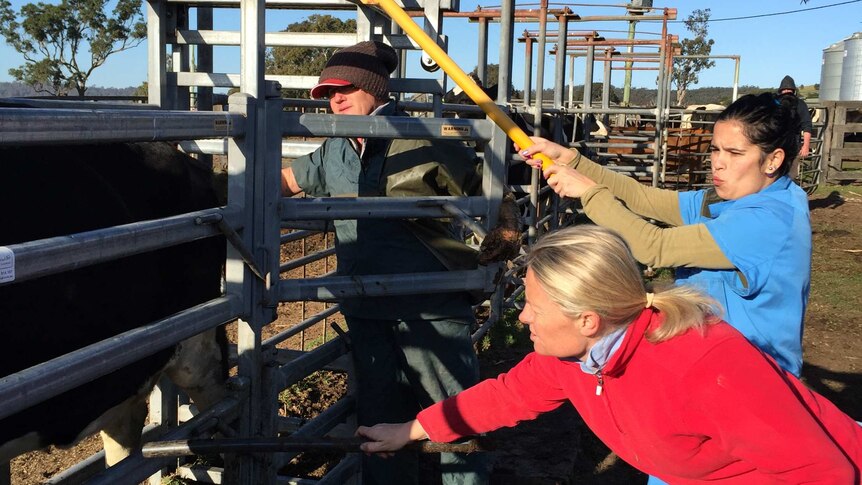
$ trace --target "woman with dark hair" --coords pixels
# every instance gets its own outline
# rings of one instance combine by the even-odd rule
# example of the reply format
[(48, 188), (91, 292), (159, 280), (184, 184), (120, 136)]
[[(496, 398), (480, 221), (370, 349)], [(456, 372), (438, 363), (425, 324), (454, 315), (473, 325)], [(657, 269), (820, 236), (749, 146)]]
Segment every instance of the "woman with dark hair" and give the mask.
[(793, 483), (846, 485), (859, 483), (862, 460), (862, 427), (824, 398), (813, 392), (716, 315), (717, 302), (689, 286), (673, 286), (664, 290), (646, 290), (638, 266), (624, 241), (613, 231), (593, 225), (579, 225), (545, 235), (527, 256), (526, 301), (519, 318), (529, 329), (535, 352), (529, 354), (508, 373), (484, 381), (420, 412), (412, 422), (360, 427), (357, 433), (370, 439), (361, 448), (368, 453), (389, 453), (414, 440), (427, 439), (445, 442), (529, 420), (570, 401), (594, 433), (621, 458), (642, 471), (673, 484), (740, 484)]
[[(643, 186), (631, 178), (604, 168), (579, 153), (541, 138), (534, 138), (535, 145), (520, 151), (532, 166), (538, 166), (540, 161), (530, 158), (541, 151), (557, 163), (544, 170), (550, 186), (561, 196), (580, 198), (586, 215), (595, 223), (619, 231), (641, 263), (654, 267), (675, 267), (677, 282), (697, 285), (725, 308), (727, 321), (794, 375), (799, 376), (802, 368), (802, 327), (809, 291), (811, 259), (811, 234), (807, 196), (787, 175), (792, 160), (799, 151), (799, 125), (794, 106), (785, 98), (768, 93), (743, 96), (723, 111), (716, 121), (710, 151), (714, 187), (706, 190), (679, 192)], [(645, 219), (658, 220), (662, 225), (653, 224)]]

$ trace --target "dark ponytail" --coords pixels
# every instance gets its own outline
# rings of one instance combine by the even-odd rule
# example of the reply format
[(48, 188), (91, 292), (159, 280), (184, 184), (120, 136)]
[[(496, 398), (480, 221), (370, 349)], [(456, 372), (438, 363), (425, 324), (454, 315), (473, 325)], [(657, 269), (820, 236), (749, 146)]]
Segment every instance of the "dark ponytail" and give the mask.
[(743, 96), (726, 108), (717, 118), (717, 122), (724, 121), (738, 121), (742, 126), (743, 132), (749, 141), (760, 148), (764, 155), (771, 153), (776, 149), (781, 148), (785, 154), (784, 162), (778, 170), (777, 175), (782, 176), (788, 173), (792, 162), (799, 153), (801, 124), (796, 107), (798, 102), (796, 96), (792, 94), (777, 95), (772, 93), (764, 93), (759, 95), (750, 94)]

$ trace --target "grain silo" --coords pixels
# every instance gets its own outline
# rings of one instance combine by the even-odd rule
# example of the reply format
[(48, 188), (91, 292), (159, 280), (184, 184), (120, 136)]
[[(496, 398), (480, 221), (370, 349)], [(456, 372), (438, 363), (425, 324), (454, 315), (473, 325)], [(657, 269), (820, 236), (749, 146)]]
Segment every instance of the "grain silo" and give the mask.
[(841, 85), (842, 67), (844, 56), (844, 41), (840, 41), (823, 50), (823, 54), (819, 92), (819, 99), (826, 101), (838, 101)]
[(862, 32), (858, 32), (843, 41), (844, 45), (844, 56), (841, 71), (841, 79), (839, 97), (839, 101), (862, 101)]

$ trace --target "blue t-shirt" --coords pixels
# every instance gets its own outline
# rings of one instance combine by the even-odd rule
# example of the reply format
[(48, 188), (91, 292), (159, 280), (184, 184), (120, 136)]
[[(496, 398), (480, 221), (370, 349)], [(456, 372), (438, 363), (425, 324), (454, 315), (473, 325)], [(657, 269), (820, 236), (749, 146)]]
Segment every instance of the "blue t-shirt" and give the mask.
[(726, 320), (758, 347), (775, 358), (781, 367), (799, 377), (802, 366), (802, 340), (803, 320), (809, 295), (812, 245), (807, 195), (785, 175), (760, 192), (736, 200), (705, 202), (707, 191), (681, 192), (678, 197), (684, 224), (704, 223), (726, 258), (737, 268), (732, 270), (717, 270), (690, 268), (677, 268), (677, 282), (697, 285), (718, 301), (726, 311)]

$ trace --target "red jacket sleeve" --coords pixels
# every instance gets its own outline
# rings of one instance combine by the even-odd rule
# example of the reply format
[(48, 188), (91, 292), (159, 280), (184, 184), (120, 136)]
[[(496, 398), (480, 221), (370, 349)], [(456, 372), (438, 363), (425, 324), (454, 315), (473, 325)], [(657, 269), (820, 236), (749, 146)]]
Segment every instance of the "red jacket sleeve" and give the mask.
[(494, 430), (506, 426), (511, 427), (521, 421), (534, 419), (538, 415), (555, 409), (567, 400), (556, 376), (560, 364), (558, 359), (531, 353), (507, 373), (502, 374), (495, 379), (488, 379), (450, 398), (440, 402), (420, 412), (417, 418), (431, 440), (437, 442), (449, 442), (462, 437)]
[(831, 484), (850, 484), (859, 482), (860, 448), (862, 444), (862, 427), (823, 397), (806, 388), (798, 379), (782, 370), (773, 360), (742, 339), (730, 339), (718, 345), (698, 362), (687, 375), (693, 394), (690, 401), (694, 409), (683, 417), (693, 430), (703, 430), (704, 435), (713, 437), (726, 452), (782, 483)]

